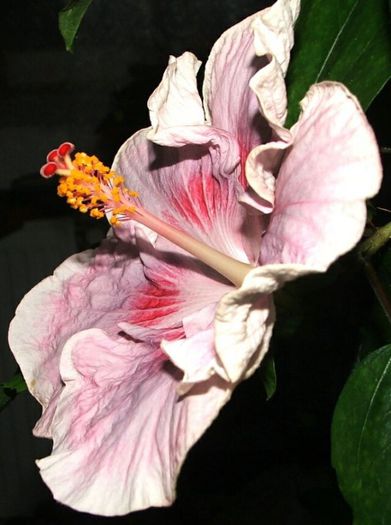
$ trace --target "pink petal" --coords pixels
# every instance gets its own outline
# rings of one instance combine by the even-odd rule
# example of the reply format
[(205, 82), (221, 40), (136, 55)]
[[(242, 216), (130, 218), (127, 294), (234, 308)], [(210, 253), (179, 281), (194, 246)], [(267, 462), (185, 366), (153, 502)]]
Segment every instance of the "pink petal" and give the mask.
[(214, 347), (214, 331), (212, 328), (199, 332), (191, 337), (174, 341), (162, 341), (162, 348), (169, 357), (172, 363), (185, 373), (183, 378), (177, 388), (178, 393), (182, 395), (190, 391), (195, 384), (207, 381), (216, 374), (226, 381), (230, 381), (229, 380), (223, 368), (218, 362)]
[(251, 151), (247, 159), (246, 166), (246, 175), (249, 187), (241, 197), (241, 201), (264, 213), (270, 213), (273, 209), (274, 204), (275, 182), (281, 160), (289, 143), (281, 142), (269, 142), (268, 144), (259, 146)]
[[(65, 343), (73, 334), (90, 327), (104, 328), (112, 336), (124, 331), (133, 339), (158, 342), (164, 339), (176, 339), (185, 337), (183, 319), (210, 304), (214, 304), (232, 287), (223, 281), (214, 272), (197, 261), (170, 249), (165, 259), (164, 239), (159, 240), (155, 252), (148, 244), (151, 254), (143, 253), (143, 262), (137, 258), (136, 248), (110, 239), (96, 253), (90, 252), (72, 257), (57, 269), (54, 276), (47, 279), (35, 287), (23, 300), (10, 327), (10, 345), (32, 393), (43, 406), (43, 414), (35, 429), (36, 435), (50, 437), (52, 421), (63, 386), (59, 372), (59, 361)], [(213, 321), (213, 314), (209, 315), (209, 322)]]
[(266, 56), (277, 54), (279, 63), (286, 67), (289, 59), (289, 50), (292, 44), (292, 25), (298, 10), (298, 0), (278, 0), (274, 5), (249, 17), (226, 31), (218, 40), (213, 47), (205, 69), (204, 96), (207, 116), (214, 126), (224, 129), (237, 138), (242, 150), (242, 158), (245, 159), (252, 148), (266, 141), (270, 135), (265, 121), (259, 113), (259, 107), (256, 95), (261, 87), (259, 81), (252, 81), (253, 93), (249, 88), (250, 81), (259, 69), (267, 67), (263, 82), (268, 83), (268, 75), (272, 75), (272, 80), (267, 84), (270, 90), (263, 89), (261, 99), (266, 102), (278, 92), (285, 93), (283, 77), (267, 66), (269, 60)]
[[(292, 143), (283, 160), (276, 185), (275, 208), (261, 246), (261, 263), (298, 263), (324, 270), (339, 256), (352, 248), (361, 237), (365, 225), (366, 215), (365, 199), (373, 196), (379, 189), (382, 173), (378, 150), (374, 135), (355, 97), (341, 83), (325, 82), (312, 87), (302, 104), (302, 114), (298, 122), (292, 129)], [(271, 156), (277, 147), (271, 144)]]
[[(186, 253), (181, 251), (166, 240), (160, 238), (153, 249), (145, 245), (140, 248), (140, 255), (143, 265), (145, 280), (135, 287), (127, 302), (128, 311), (125, 321), (131, 325), (128, 330), (124, 324), (120, 325), (131, 337), (138, 337), (133, 333), (134, 326), (150, 328), (154, 331), (146, 339), (138, 334), (142, 340), (154, 341), (156, 336), (160, 333), (160, 338), (171, 339), (188, 334), (187, 317), (214, 304), (226, 293), (232, 289), (232, 285), (219, 276), (216, 272)], [(208, 320), (210, 324), (214, 316), (210, 311)]]
[(239, 260), (253, 262), (257, 261), (262, 224), (260, 217), (250, 217), (238, 201), (238, 195), (242, 190), (236, 177), (224, 177), (219, 170), (220, 164), (214, 153), (204, 146), (185, 146), (181, 148), (161, 148), (147, 141), (145, 130), (132, 136), (120, 149), (115, 159), (113, 168), (124, 176), (127, 187), (139, 193), (141, 202), (152, 213), (196, 238)]
[(219, 378), (214, 378), (201, 385), (196, 385), (188, 395), (179, 397), (176, 390), (180, 377), (177, 371), (163, 359), (161, 352), (157, 347), (108, 337), (102, 330), (88, 330), (73, 337), (66, 345), (61, 365), (61, 372), (66, 385), (58, 406), (54, 422), (54, 446), (52, 455), (37, 462), (42, 476), (56, 499), (78, 510), (107, 516), (120, 515), (151, 506), (166, 506), (174, 501), (176, 479), (187, 452), (211, 423), (231, 395), (231, 387)]
[(185, 126), (160, 129), (159, 134), (155, 134), (153, 129), (148, 133), (147, 137), (157, 144), (165, 146), (178, 147), (182, 147), (186, 145), (205, 145), (209, 150), (209, 154), (217, 170), (224, 176), (235, 175), (235, 171), (238, 167), (240, 162), (240, 150), (237, 142), (233, 139), (231, 135), (222, 130), (206, 125), (200, 126)]
[(268, 349), (274, 322), (274, 310), (271, 294), (285, 283), (303, 275), (313, 273), (312, 269), (299, 265), (272, 265), (257, 267), (247, 275), (241, 287), (225, 295), (220, 302), (216, 313), (215, 326), (216, 352), (231, 382), (236, 382), (251, 375), (259, 365)]
[(268, 64), (253, 76), (250, 82), (250, 87), (257, 96), (262, 114), (272, 126), (282, 132), (281, 127), (285, 121), (287, 109), (286, 89), (284, 79), (289, 64), (290, 52), (294, 40), (293, 27), (299, 12), (300, 0), (281, 0), (276, 2), (270, 7), (261, 12), (261, 16), (257, 17), (251, 26), (254, 32), (254, 44), (257, 56), (268, 56)]
[(166, 128), (180, 126), (190, 126), (204, 124), (204, 114), (201, 100), (198, 93), (196, 75), (201, 65), (194, 54), (186, 52), (177, 58), (170, 56), (168, 66), (165, 71), (161, 83), (155, 90), (150, 97), (148, 101), (148, 108), (150, 112), (150, 117), (155, 136), (157, 136), (161, 127)]
[(126, 301), (139, 280), (145, 280), (140, 263), (135, 257), (135, 251), (132, 247), (119, 244), (114, 240), (105, 242), (97, 252), (90, 251), (72, 256), (56, 269), (53, 276), (46, 278), (27, 294), (18, 307), (9, 331), (9, 344), (21, 369), (30, 391), (43, 406), (44, 416), (35, 429), (37, 435), (50, 436), (50, 425), (62, 384), (59, 372), (59, 361), (63, 346), (70, 336), (81, 330), (93, 326), (103, 328), (112, 334), (118, 332), (117, 322), (126, 318), (127, 312)]
[(216, 307), (216, 303), (211, 303), (202, 309), (184, 318), (183, 323), (185, 338), (172, 341), (163, 340), (161, 347), (175, 365), (184, 372), (184, 376), (178, 388), (178, 393), (185, 393), (190, 390), (195, 383), (208, 380), (212, 375), (217, 374), (225, 380), (229, 380), (217, 357), (215, 350), (214, 323)]
[(181, 147), (187, 144), (200, 145), (204, 144), (211, 148), (211, 154), (218, 157), (219, 169), (226, 174), (231, 174), (239, 164), (240, 154), (238, 145), (229, 133), (206, 124), (201, 100), (198, 93), (196, 78), (196, 74), (201, 64), (192, 53), (186, 52), (178, 58), (170, 57), (169, 64), (164, 74), (161, 82), (151, 96), (148, 102), (152, 127), (147, 134), (148, 138), (157, 144), (175, 147)]
[(276, 144), (274, 149), (270, 147), (270, 143), (256, 147), (249, 153), (246, 164), (246, 177), (249, 187), (241, 198), (242, 202), (264, 213), (269, 213), (273, 210), (275, 183), (275, 171), (279, 166), (279, 161), (286, 146), (283, 142), (289, 142), (291, 137), (289, 131), (283, 128), (287, 113), (287, 99), (284, 78), (289, 63), (290, 51), (293, 45), (293, 26), (298, 14), (299, 2), (295, 1), (277, 2), (270, 8), (262, 12), (263, 16), (255, 18), (253, 25), (255, 38), (254, 43), (258, 56), (268, 55), (269, 63), (252, 77), (250, 85), (258, 100), (260, 111), (274, 130), (278, 137), (284, 141)]
[[(186, 337), (191, 337), (195, 335), (201, 331), (207, 330), (213, 326), (217, 303), (210, 303), (205, 307), (194, 314), (188, 316), (183, 319), (183, 325)], [(225, 291), (228, 292), (232, 290), (228, 289)]]
[(279, 64), (284, 75), (285, 75), (289, 65), (290, 51), (293, 45), (293, 26), (299, 14), (300, 4), (300, 0), (278, 0), (272, 6), (261, 11), (259, 16), (254, 19), (252, 26), (255, 35), (254, 44), (257, 55), (262, 56), (266, 54), (273, 56)]

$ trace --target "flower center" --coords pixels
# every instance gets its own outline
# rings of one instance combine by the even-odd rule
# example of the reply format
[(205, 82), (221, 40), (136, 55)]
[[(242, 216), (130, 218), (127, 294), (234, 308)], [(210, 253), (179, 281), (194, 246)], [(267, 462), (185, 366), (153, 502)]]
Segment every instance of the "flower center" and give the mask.
[(70, 154), (74, 148), (73, 144), (66, 142), (50, 152), (47, 157), (47, 162), (40, 170), (41, 175), (46, 178), (50, 178), (56, 175), (60, 176), (57, 192), (59, 196), (66, 198), (71, 207), (83, 213), (89, 213), (91, 217), (99, 219), (107, 215), (110, 223), (114, 228), (119, 227), (126, 221), (134, 220), (146, 226), (191, 254), (221, 274), (239, 288), (245, 277), (253, 267), (251, 265), (241, 262), (195, 239), (186, 233), (164, 222), (141, 206), (137, 192), (127, 189), (121, 176), (112, 171), (95, 156), (89, 156), (84, 153), (76, 153), (72, 161)]

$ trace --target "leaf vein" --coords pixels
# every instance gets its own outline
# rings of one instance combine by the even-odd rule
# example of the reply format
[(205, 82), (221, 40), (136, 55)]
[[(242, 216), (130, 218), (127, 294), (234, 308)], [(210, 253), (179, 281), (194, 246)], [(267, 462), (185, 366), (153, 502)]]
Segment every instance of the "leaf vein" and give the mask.
[(387, 364), (384, 369), (376, 385), (370, 400), (361, 431), (358, 445), (357, 450), (357, 460), (356, 458), (357, 472), (360, 468), (360, 461), (362, 443), (364, 436), (364, 434), (371, 410), (376, 396), (382, 382), (388, 370), (391, 365), (391, 357), (390, 357)]
[(358, 6), (359, 0), (356, 0), (356, 1), (345, 20), (345, 21), (339, 30), (333, 43), (317, 75), (314, 83), (317, 83), (321, 76), (324, 70), (329, 59), (333, 52), (338, 41), (342, 34), (352, 15), (357, 6)]

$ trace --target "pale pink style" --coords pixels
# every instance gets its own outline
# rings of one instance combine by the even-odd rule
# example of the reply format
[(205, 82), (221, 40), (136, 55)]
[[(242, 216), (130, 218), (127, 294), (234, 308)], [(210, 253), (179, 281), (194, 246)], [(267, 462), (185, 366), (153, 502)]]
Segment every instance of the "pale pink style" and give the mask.
[(360, 239), (365, 222), (365, 199), (378, 192), (381, 170), (374, 136), (355, 98), (341, 84), (325, 83), (312, 87), (303, 104), (303, 113), (291, 132), (282, 127), (286, 114), (285, 74), (292, 44), (292, 27), (298, 11), (298, 1), (282, 0), (228, 30), (215, 44), (205, 70), (204, 109), (196, 88), (196, 73), (200, 64), (190, 52), (170, 61), (162, 82), (149, 99), (152, 127), (138, 132), (119, 149), (113, 168), (124, 176), (128, 187), (139, 192), (142, 204), (155, 215), (235, 259), (254, 266), (238, 289), (209, 267), (144, 226), (134, 223), (116, 229), (117, 237), (109, 237), (99, 249), (73, 256), (23, 298), (10, 329), (10, 344), (31, 391), (44, 408), (34, 434), (53, 438), (53, 454), (38, 461), (42, 476), (58, 500), (78, 510), (105, 515), (117, 515), (151, 506), (169, 505), (175, 497), (175, 482), (188, 450), (213, 421), (239, 381), (253, 373), (267, 351), (274, 319), (271, 293), (285, 282), (307, 273), (322, 271)]

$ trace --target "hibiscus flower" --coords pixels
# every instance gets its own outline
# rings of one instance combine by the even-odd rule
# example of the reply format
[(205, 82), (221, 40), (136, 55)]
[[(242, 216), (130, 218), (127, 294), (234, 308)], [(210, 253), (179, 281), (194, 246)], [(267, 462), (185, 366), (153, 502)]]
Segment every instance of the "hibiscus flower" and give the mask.
[(216, 42), (205, 69), (204, 109), (196, 88), (197, 59), (190, 53), (171, 59), (161, 82), (149, 100), (152, 127), (135, 134), (120, 148), (111, 171), (94, 158), (78, 153), (72, 161), (68, 142), (50, 153), (42, 175), (62, 175), (58, 191), (75, 207), (98, 218), (106, 212), (115, 231), (98, 249), (73, 256), (23, 298), (10, 329), (10, 344), (30, 390), (43, 406), (43, 413), (34, 430), (35, 435), (53, 439), (53, 454), (37, 462), (42, 476), (57, 500), (79, 510), (104, 515), (118, 515), (152, 506), (170, 505), (175, 497), (176, 478), (189, 449), (212, 422), (239, 382), (255, 371), (268, 349), (274, 318), (271, 293), (287, 281), (307, 273), (323, 271), (360, 239), (365, 222), (365, 199), (377, 192), (382, 174), (374, 136), (355, 98), (341, 84), (325, 83), (312, 87), (302, 105), (302, 116), (290, 132), (282, 127), (286, 114), (285, 74), (292, 42), (292, 27), (299, 7), (296, 0), (282, 0), (231, 28)]

